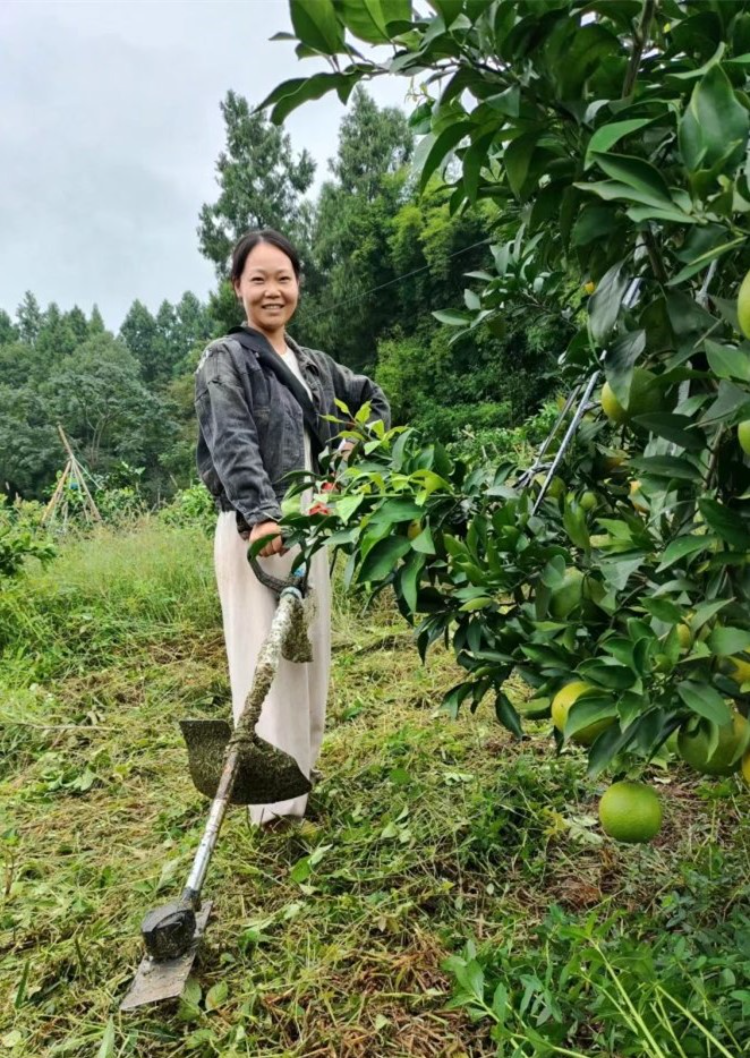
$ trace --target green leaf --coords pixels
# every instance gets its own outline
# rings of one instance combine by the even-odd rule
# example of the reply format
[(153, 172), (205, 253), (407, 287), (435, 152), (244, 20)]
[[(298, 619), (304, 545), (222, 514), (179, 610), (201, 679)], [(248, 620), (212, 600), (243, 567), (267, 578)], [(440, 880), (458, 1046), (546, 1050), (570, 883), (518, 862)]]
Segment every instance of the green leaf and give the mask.
[(617, 690), (626, 690), (633, 686), (637, 678), (636, 674), (628, 667), (619, 664), (612, 659), (599, 657), (590, 659), (579, 665), (577, 670), (584, 679), (589, 680), (605, 688)]
[(615, 207), (592, 204), (584, 208), (579, 214), (574, 224), (571, 235), (571, 242), (573, 246), (582, 246), (610, 235), (617, 229), (619, 222)]
[(360, 71), (354, 70), (348, 73), (317, 73), (308, 78), (296, 78), (284, 82), (271, 92), (256, 109), (256, 113), (272, 105), (271, 120), (277, 125), (281, 124), (290, 113), (307, 101), (320, 98), (329, 92), (335, 90), (344, 102), (363, 75)]
[(489, 606), (492, 605), (495, 600), (491, 597), (486, 595), (481, 595), (470, 599), (463, 604), (459, 609), (459, 612), (469, 613), (484, 609)]
[(97, 1058), (114, 1058), (115, 1050), (115, 1026), (113, 1018), (110, 1017), (105, 1028), (100, 1047), (97, 1053)]
[(728, 599), (723, 599), (710, 602), (697, 607), (690, 623), (694, 634), (708, 621), (717, 613), (732, 601)]
[(419, 173), (419, 190), (423, 191), (432, 175), (464, 137), (468, 136), (472, 128), (471, 123), (465, 120), (458, 120), (448, 125), (436, 138), (428, 139), (430, 145), (421, 169), (415, 160), (414, 167), (415, 172)]
[(449, 29), (452, 24), (455, 20), (463, 11), (463, 0), (430, 0), (430, 3), (442, 18), (446, 29)]
[(666, 599), (643, 597), (639, 600), (643, 608), (659, 620), (669, 624), (678, 624), (683, 619), (681, 610), (673, 603)]
[(219, 1008), (225, 1003), (228, 997), (228, 984), (226, 980), (221, 980), (211, 987), (206, 996), (205, 1006), (207, 1011), (211, 1011)]
[(201, 1020), (204, 1016), (199, 1006), (202, 996), (202, 989), (199, 983), (194, 977), (189, 976), (180, 997), (177, 1017), (181, 1021), (189, 1023)]
[(743, 157), (750, 123), (750, 116), (745, 108), (739, 101), (726, 74), (720, 65), (715, 64), (695, 87), (679, 128), (679, 139), (681, 152), (688, 168), (694, 172), (701, 166), (708, 168), (715, 162), (727, 156), (727, 149), (733, 145), (737, 146), (727, 159), (727, 168), (735, 164)]
[(361, 505), (364, 500), (364, 495), (346, 495), (337, 499), (335, 503), (335, 510), (340, 519), (346, 524)]
[(629, 284), (629, 280), (621, 274), (625, 261), (621, 261), (611, 267), (602, 278), (596, 290), (589, 300), (588, 306), (589, 320), (589, 329), (595, 342), (603, 342), (612, 330), (618, 318), (623, 298)]
[(551, 558), (542, 571), (540, 578), (542, 583), (547, 587), (553, 590), (559, 588), (563, 582), (566, 570), (566, 566), (565, 559), (560, 555), (556, 555)]
[(718, 656), (726, 656), (745, 651), (750, 647), (750, 630), (730, 627), (717, 627), (711, 633), (707, 641), (711, 653)]
[(617, 716), (617, 707), (613, 698), (609, 696), (592, 697), (579, 698), (570, 709), (565, 724), (564, 734), (567, 739), (599, 720)]
[(412, 550), (428, 555), (436, 555), (436, 550), (430, 528), (427, 525), (420, 534), (412, 540)]
[(488, 162), (488, 149), (492, 141), (493, 136), (485, 137), (471, 144), (464, 153), (462, 158), (463, 180), (467, 198), (472, 204), (476, 202), (478, 192), (481, 170)]
[(700, 470), (686, 458), (663, 455), (637, 457), (630, 461), (634, 468), (642, 471), (647, 475), (660, 478), (694, 481), (700, 481), (702, 476)]
[(617, 722), (609, 727), (596, 739), (589, 752), (587, 773), (592, 778), (596, 778), (610, 763), (634, 738), (638, 732), (639, 722), (631, 723), (623, 732)]
[(469, 314), (457, 311), (449, 310), (435, 310), (430, 314), (440, 322), (450, 326), (461, 326), (466, 327), (472, 322), (472, 318)]
[(689, 681), (683, 681), (677, 685), (678, 694), (686, 705), (696, 714), (722, 726), (731, 722), (732, 714), (726, 703), (715, 689), (708, 684)]
[(531, 160), (537, 145), (539, 137), (539, 132), (531, 132), (520, 136), (509, 143), (504, 152), (502, 160), (511, 189), (516, 197), (520, 198), (522, 189), (527, 177)]
[(633, 417), (633, 422), (652, 433), (671, 441), (680, 447), (690, 451), (698, 452), (704, 449), (706, 441), (705, 435), (699, 429), (692, 429), (692, 420), (687, 416), (668, 413), (652, 413)]
[(611, 154), (593, 154), (593, 160), (608, 176), (630, 187), (644, 196), (640, 201), (662, 202), (665, 207), (673, 206), (670, 191), (662, 175), (653, 165), (637, 157)]
[(372, 513), (371, 522), (395, 524), (421, 518), (425, 510), (408, 497), (397, 497), (388, 499)]
[(736, 386), (730, 381), (726, 379), (721, 379), (716, 399), (705, 412), (700, 421), (702, 425), (714, 424), (720, 422), (734, 423), (750, 416), (750, 393)]
[(297, 884), (301, 884), (307, 881), (311, 874), (312, 870), (309, 857), (303, 857), (294, 864), (290, 871), (290, 879)]
[(588, 169), (594, 161), (592, 156), (597, 153), (607, 152), (616, 142), (651, 123), (657, 119), (653, 118), (640, 118), (610, 123), (596, 130), (590, 139), (586, 153), (584, 168)]
[(520, 111), (520, 103), (521, 95), (519, 85), (511, 85), (510, 87), (495, 95), (490, 96), (484, 100), (484, 104), (511, 118), (518, 118)]
[(317, 0), (312, 4), (307, 0), (289, 0), (290, 14), (294, 30), (301, 42), (318, 52), (328, 55), (332, 55), (344, 50), (344, 40), (343, 29), (337, 17), (332, 0)]
[(695, 554), (705, 550), (709, 547), (713, 538), (705, 535), (690, 535), (680, 537), (668, 544), (664, 551), (661, 563), (657, 568), (657, 572), (661, 572), (687, 556)]
[(750, 528), (740, 515), (719, 503), (715, 500), (704, 497), (699, 502), (699, 508), (706, 523), (722, 538), (736, 547), (744, 549), (750, 549)]
[(606, 201), (622, 201), (631, 202), (663, 211), (684, 222), (690, 222), (690, 217), (682, 212), (671, 199), (661, 196), (650, 190), (645, 190), (642, 185), (639, 189), (621, 181), (610, 180), (605, 181), (586, 183), (577, 183), (573, 185), (584, 191), (593, 193)]
[(742, 236), (733, 240), (728, 241), (705, 252), (688, 264), (667, 282), (667, 286), (672, 287), (680, 284), (699, 272), (711, 261), (736, 248), (746, 242), (746, 237)]
[(411, 542), (408, 538), (392, 536), (378, 542), (368, 553), (362, 564), (357, 578), (360, 583), (369, 582), (378, 582), (394, 571), (398, 562), (411, 548)]
[(399, 573), (399, 585), (405, 602), (410, 612), (415, 614), (418, 604), (418, 585), (421, 572), (426, 562), (426, 555), (413, 550)]
[(651, 220), (693, 225), (698, 223), (698, 219), (682, 212), (677, 209), (665, 209), (647, 205), (632, 206), (626, 210), (627, 217), (638, 224)]
[[(409, 0), (335, 0), (335, 5), (346, 27), (358, 38), (372, 44), (386, 44), (390, 39), (385, 26), (388, 21), (408, 21), (411, 17), (411, 5)], [(311, 0), (301, 0), (309, 4)]]
[(710, 367), (719, 378), (734, 379), (750, 383), (750, 355), (747, 350), (723, 345), (706, 338), (704, 345)]
[(605, 376), (618, 400), (626, 409), (629, 405), (630, 391), (634, 365), (646, 347), (646, 330), (639, 330), (627, 333), (621, 337), (605, 352), (604, 365)]
[(574, 545), (585, 550), (590, 547), (590, 540), (588, 530), (586, 524), (586, 513), (582, 508), (573, 509), (566, 503), (563, 515), (563, 525), (567, 533), (569, 538)]
[(500, 691), (497, 695), (495, 701), (495, 710), (498, 721), (515, 735), (519, 738), (523, 738), (523, 731), (518, 713), (508, 697), (504, 692)]

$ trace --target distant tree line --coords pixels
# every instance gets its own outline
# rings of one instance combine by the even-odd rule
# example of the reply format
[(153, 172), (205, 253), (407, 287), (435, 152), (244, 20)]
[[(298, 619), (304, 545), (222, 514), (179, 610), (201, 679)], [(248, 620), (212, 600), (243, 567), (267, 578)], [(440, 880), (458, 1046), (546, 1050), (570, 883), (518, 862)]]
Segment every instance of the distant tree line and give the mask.
[(96, 305), (88, 318), (78, 306), (64, 313), (54, 302), (43, 309), (30, 291), (12, 316), (0, 310), (0, 491), (39, 499), (48, 496), (64, 460), (55, 424), (61, 421), (83, 464), (103, 483), (123, 484), (131, 474), (153, 503), (194, 481), (193, 369), (205, 344), (240, 320), (239, 307), (227, 279), (231, 247), (251, 227), (274, 227), (288, 234), (299, 247), (304, 264), (303, 298), (291, 332), (301, 343), (324, 349), (353, 368), (374, 373), (390, 395), (397, 418), (425, 428), (432, 437), (450, 441), (466, 426), (476, 429), (512, 426), (534, 411), (549, 390), (564, 337), (552, 330), (543, 311), (506, 328), (498, 320), (451, 345), (451, 332), (431, 314), (464, 304), (467, 272), (483, 269), (494, 233), (503, 220), (491, 204), (454, 214), (441, 179), (434, 177), (422, 198), (418, 196), (412, 171), (415, 132), (399, 109), (379, 108), (364, 90), (358, 90), (340, 126), (338, 150), (315, 202), (307, 196), (314, 178), (315, 164), (306, 152), (295, 155), (289, 136), (232, 91), (221, 105), (226, 128), (226, 147), (217, 160), (218, 199), (202, 208), (197, 232), (200, 250), (215, 265), (217, 285), (207, 305), (187, 291), (176, 305), (164, 300), (155, 314), (136, 299), (115, 336), (107, 330)]

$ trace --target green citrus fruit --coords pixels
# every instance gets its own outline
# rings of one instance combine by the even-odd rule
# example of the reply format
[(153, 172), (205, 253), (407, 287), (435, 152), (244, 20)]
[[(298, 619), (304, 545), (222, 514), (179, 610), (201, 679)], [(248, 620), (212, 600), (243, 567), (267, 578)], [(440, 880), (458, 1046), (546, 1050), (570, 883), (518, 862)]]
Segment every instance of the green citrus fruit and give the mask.
[(611, 476), (620, 476), (627, 472), (627, 466), (628, 454), (623, 450), (617, 449), (599, 453), (596, 460), (595, 469), (598, 476), (605, 479)]
[(709, 732), (706, 726), (702, 725), (692, 733), (684, 729), (679, 732), (678, 747), (681, 756), (692, 768), (702, 774), (717, 776), (729, 776), (740, 768), (742, 751), (747, 748), (747, 744), (750, 739), (750, 729), (747, 719), (736, 711), (731, 721), (719, 728), (719, 742), (713, 753), (709, 757)]
[[(581, 697), (596, 690), (592, 685), (584, 681), (574, 681), (563, 687), (555, 696), (552, 702), (551, 713), (553, 724), (563, 734), (569, 712), (573, 705)], [(572, 741), (584, 746), (590, 746), (601, 733), (612, 724), (614, 718), (609, 717), (597, 721), (578, 731), (571, 737)]]
[(657, 653), (654, 658), (654, 670), (659, 673), (668, 673), (674, 670), (674, 665), (668, 655), (661, 653)]
[(630, 482), (629, 491), (630, 500), (635, 510), (641, 513), (649, 513), (649, 506), (644, 502), (645, 499), (642, 493), (640, 492), (641, 484), (637, 479)]
[(673, 731), (667, 739), (664, 745), (665, 749), (675, 756), (679, 753), (678, 741), (679, 735), (679, 731)]
[(562, 583), (559, 587), (553, 590), (550, 600), (549, 609), (551, 617), (558, 621), (564, 620), (579, 606), (582, 597), (583, 581), (583, 575), (581, 571), (575, 568), (570, 568), (565, 571)]
[(565, 485), (561, 478), (557, 477), (553, 477), (549, 483), (547, 490), (547, 495), (553, 498), (559, 499), (565, 491)]
[(726, 670), (726, 674), (741, 686), (746, 683), (750, 682), (750, 661), (740, 656), (732, 656), (727, 658), (722, 659), (720, 666), (721, 670)]
[(737, 313), (740, 330), (746, 338), (750, 338), (750, 272), (748, 272), (745, 277), (741, 285), (738, 296), (737, 307)]
[(692, 635), (691, 630), (688, 624), (682, 622), (676, 626), (677, 628), (677, 633), (681, 649), (685, 651), (689, 650), (692, 644)]
[(409, 525), (407, 531), (407, 535), (410, 540), (413, 540), (421, 534), (423, 526), (420, 520), (414, 520)]
[(651, 840), (661, 829), (663, 815), (661, 802), (654, 789), (642, 783), (623, 781), (614, 784), (603, 794), (599, 806), (599, 816), (602, 827), (608, 835), (618, 841), (632, 844), (645, 843)]
[(750, 750), (742, 757), (741, 769), (743, 778), (748, 785), (750, 785)]
[(658, 381), (655, 375), (647, 369), (635, 367), (633, 373), (628, 408), (623, 408), (607, 381), (602, 388), (601, 401), (602, 407), (607, 417), (613, 423), (622, 424), (630, 421), (633, 417), (658, 411), (663, 408), (663, 397), (658, 385)]
[(742, 449), (746, 454), (750, 454), (750, 420), (745, 420), (738, 425), (737, 430), (738, 440)]
[(590, 511), (596, 508), (598, 504), (598, 500), (596, 494), (588, 489), (580, 496), (580, 505), (583, 510)]

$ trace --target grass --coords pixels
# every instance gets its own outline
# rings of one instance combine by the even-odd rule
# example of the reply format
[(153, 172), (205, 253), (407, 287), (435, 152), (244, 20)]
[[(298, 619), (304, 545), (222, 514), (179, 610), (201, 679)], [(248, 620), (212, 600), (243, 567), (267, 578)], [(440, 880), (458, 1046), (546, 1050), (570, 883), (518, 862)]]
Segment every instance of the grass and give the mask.
[[(363, 615), (354, 601), (338, 598), (334, 618), (334, 675), (320, 781), (305, 821), (285, 832), (251, 832), (240, 809), (230, 811), (205, 888), (215, 902), (209, 932), (183, 1001), (121, 1017), (116, 1010), (140, 957), (139, 924), (145, 910), (180, 894), (205, 818), (206, 804), (191, 788), (176, 720), (180, 717), (229, 715), (229, 692), (209, 542), (196, 530), (171, 528), (149, 519), (133, 530), (71, 542), (48, 570), (33, 569), (0, 596), (0, 840), (5, 864), (0, 912), (0, 1056), (203, 1056), (462, 1056), (582, 1053), (595, 1056), (656, 1055), (664, 1033), (653, 1023), (661, 1008), (686, 1057), (744, 1053), (734, 1018), (750, 1012), (750, 939), (743, 939), (742, 907), (749, 893), (746, 802), (734, 780), (702, 787), (681, 771), (655, 772), (668, 808), (665, 829), (649, 848), (621, 848), (601, 837), (594, 817), (602, 786), (589, 784), (578, 752), (556, 758), (544, 723), (519, 745), (494, 722), (490, 709), (452, 721), (438, 709), (442, 692), (457, 680), (452, 658), (440, 651), (422, 669), (405, 626), (384, 601)], [(635, 1017), (608, 983), (644, 964), (644, 951), (654, 953), (633, 986)]]

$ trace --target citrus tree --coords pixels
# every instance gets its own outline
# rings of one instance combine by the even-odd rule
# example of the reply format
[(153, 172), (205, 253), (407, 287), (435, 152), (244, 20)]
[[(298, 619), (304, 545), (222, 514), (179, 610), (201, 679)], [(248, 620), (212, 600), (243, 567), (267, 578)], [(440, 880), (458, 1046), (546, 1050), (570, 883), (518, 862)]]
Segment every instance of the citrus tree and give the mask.
[[(331, 69), (279, 85), (264, 103), (277, 123), (304, 102), (334, 91), (344, 103), (357, 83), (378, 76), (411, 77), (419, 96), (411, 122), (421, 137), (416, 162), (422, 187), (439, 172), (450, 187), (454, 213), (488, 197), (497, 207), (496, 239), (485, 271), (470, 274), (463, 307), (445, 307), (438, 316), (459, 334), (561, 303), (573, 335), (559, 367), (563, 381), (592, 398), (576, 411), (581, 424), (546, 489), (510, 461), (496, 468), (469, 468), (406, 429), (368, 427), (364, 411), (349, 431), (358, 455), (338, 481), (334, 504), (321, 502), (309, 517), (291, 516), (290, 526), (316, 548), (326, 539), (348, 553), (347, 577), (380, 589), (391, 584), (403, 614), (415, 624), (421, 653), (441, 637), (452, 643), (466, 676), (446, 697), (451, 710), (493, 696), (499, 720), (518, 735), (523, 713), (552, 714), (557, 738), (587, 744), (591, 774), (639, 756), (648, 759), (677, 731), (683, 755), (700, 770), (723, 774), (736, 770), (750, 740), (747, 712), (750, 675), (750, 425), (750, 290), (738, 291), (749, 266), (750, 4), (699, 0), (435, 0), (419, 15), (408, 0), (289, 0), (298, 55), (326, 56)], [(510, 676), (520, 676), (533, 691), (530, 704), (513, 699)], [(361, 43), (390, 45), (389, 57), (379, 62), (361, 53)], [(589, 300), (565, 299), (572, 275)]]

